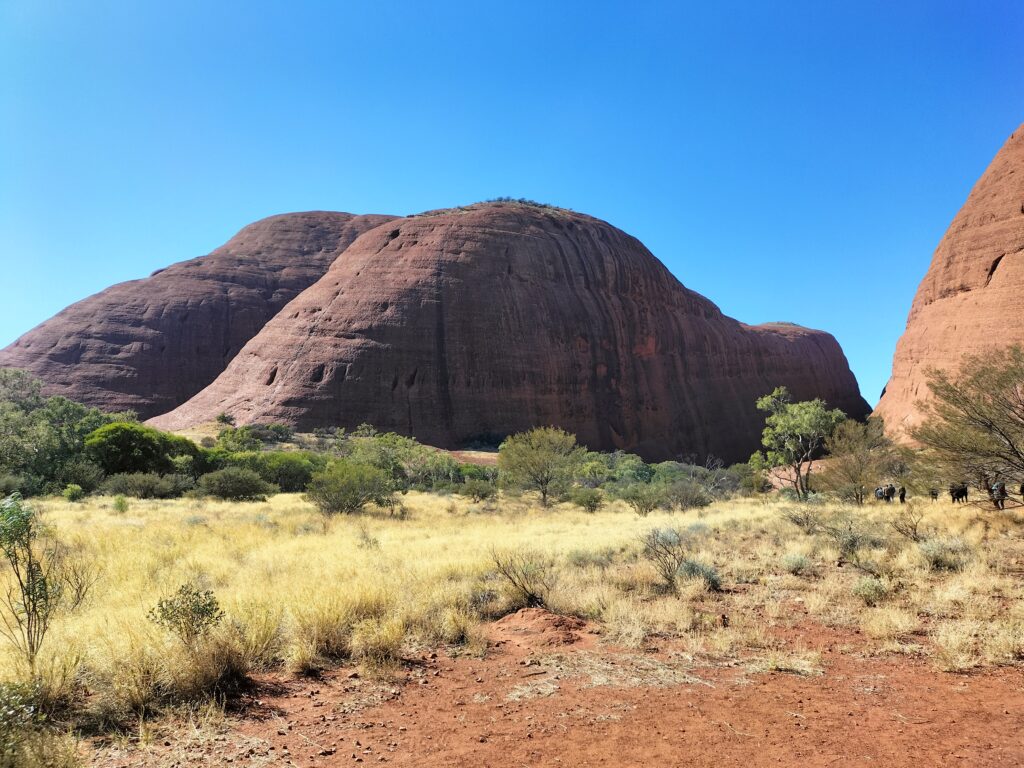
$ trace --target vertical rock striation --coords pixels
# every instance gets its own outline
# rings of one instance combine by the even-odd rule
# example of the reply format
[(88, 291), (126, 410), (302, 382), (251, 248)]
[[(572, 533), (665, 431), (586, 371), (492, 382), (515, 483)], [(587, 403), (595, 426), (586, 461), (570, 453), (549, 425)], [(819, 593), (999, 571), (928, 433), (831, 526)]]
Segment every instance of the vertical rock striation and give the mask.
[(208, 388), (153, 423), (165, 428), (184, 428), (229, 412), (241, 423), (281, 421), (303, 430), (370, 423), (444, 448), (548, 424), (572, 431), (592, 449), (628, 449), (651, 459), (710, 454), (732, 461), (746, 459), (758, 444), (763, 420), (753, 401), (779, 384), (788, 386), (798, 398), (821, 397), (855, 417), (868, 411), (839, 346), (829, 334), (784, 324), (749, 327), (723, 315), (713, 303), (684, 287), (639, 241), (602, 221), (569, 211), (514, 203), (492, 203), (395, 220), (361, 235), (318, 281), (281, 310), (242, 350)]
[(1024, 312), (1019, 301), (1024, 290), (1024, 124), (1013, 133), (980, 178), (936, 249), (930, 266), (917, 291), (904, 332), (894, 355), (892, 375), (876, 409), (894, 435), (906, 437), (907, 431), (920, 422), (922, 402), (928, 397), (926, 374), (929, 367), (956, 372), (964, 355), (1024, 342)]

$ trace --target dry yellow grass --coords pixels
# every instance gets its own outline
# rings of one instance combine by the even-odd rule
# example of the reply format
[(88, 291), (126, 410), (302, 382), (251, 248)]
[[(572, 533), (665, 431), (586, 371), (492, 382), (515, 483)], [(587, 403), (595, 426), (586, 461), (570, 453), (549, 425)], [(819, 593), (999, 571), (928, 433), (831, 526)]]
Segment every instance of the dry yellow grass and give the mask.
[[(959, 670), (986, 663), (1010, 663), (1024, 655), (1024, 589), (1006, 565), (1021, 556), (1017, 521), (1006, 516), (985, 526), (974, 511), (924, 504), (928, 526), (966, 543), (971, 558), (963, 571), (932, 571), (916, 545), (893, 535), (868, 553), (893, 589), (880, 604), (869, 608), (851, 590), (862, 574), (850, 565), (837, 568), (838, 552), (826, 537), (807, 535), (781, 517), (782, 504), (740, 499), (718, 503), (698, 513), (655, 513), (643, 520), (618, 503), (591, 515), (566, 504), (542, 511), (526, 497), (475, 505), (460, 497), (413, 492), (404, 497), (405, 518), (371, 515), (326, 519), (298, 495), (279, 495), (264, 503), (231, 503), (206, 500), (132, 501), (128, 512), (118, 515), (110, 498), (92, 498), (77, 504), (52, 499), (34, 502), (48, 524), (97, 567), (100, 577), (88, 602), (78, 612), (59, 621), (47, 641), (42, 668), (57, 696), (87, 689), (92, 714), (117, 722), (170, 701), (229, 691), (235, 676), (280, 665), (299, 674), (347, 658), (386, 674), (403, 652), (445, 644), (481, 650), (480, 620), (515, 607), (515, 597), (495, 574), (491, 551), (533, 550), (553, 561), (554, 585), (546, 596), (549, 608), (600, 622), (607, 642), (633, 647), (673, 637), (692, 653), (717, 658), (746, 653), (756, 668), (811, 670), (773, 637), (774, 628), (795, 627), (809, 620), (836, 627), (860, 627), (879, 651), (901, 650), (914, 634), (942, 669)], [(691, 528), (698, 541), (694, 558), (717, 569), (728, 592), (711, 592), (701, 580), (684, 580), (673, 594), (641, 555), (640, 536), (651, 527)], [(156, 601), (188, 581), (215, 592), (226, 616), (199, 648), (190, 648), (146, 618)], [(891, 509), (874, 505), (851, 514), (883, 533)], [(0, 673), (9, 679), (21, 674), (15, 657), (3, 649)], [(851, 513), (850, 509), (824, 507), (820, 514)]]

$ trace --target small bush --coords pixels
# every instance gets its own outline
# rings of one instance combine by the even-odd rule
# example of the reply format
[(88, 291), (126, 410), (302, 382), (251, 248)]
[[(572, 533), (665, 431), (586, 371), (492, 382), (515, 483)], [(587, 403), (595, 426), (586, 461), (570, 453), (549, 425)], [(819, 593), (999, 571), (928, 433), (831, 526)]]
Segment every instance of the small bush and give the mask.
[(666, 501), (666, 497), (662, 488), (649, 484), (639, 483), (627, 487), (621, 494), (621, 498), (641, 517), (646, 517)]
[(586, 512), (591, 514), (596, 512), (604, 505), (604, 497), (601, 491), (595, 488), (588, 488), (580, 487), (572, 490), (569, 496), (570, 501), (581, 508)]
[(191, 647), (211, 629), (219, 623), (224, 615), (214, 594), (209, 590), (201, 590), (193, 584), (183, 584), (173, 596), (160, 599), (155, 607), (147, 615), (153, 622), (176, 635), (186, 646)]
[(80, 485), (74, 484), (68, 484), (65, 488), (62, 493), (63, 498), (69, 502), (77, 502), (84, 498), (86, 494), (84, 490)]
[(45, 717), (40, 711), (38, 704), (42, 693), (34, 686), (0, 682), (0, 768), (72, 768), (79, 764), (73, 743), (48, 728)]
[(804, 505), (800, 505), (802, 506), (789, 508), (782, 510), (781, 514), (783, 518), (797, 527), (807, 535), (812, 535), (818, 532), (822, 526), (822, 522), (820, 514)]
[(101, 493), (108, 495), (115, 495), (146, 499), (157, 498), (170, 498), (182, 495), (191, 483), (178, 476), (164, 476), (152, 473), (122, 473), (112, 475), (103, 482), (100, 488)]
[(712, 566), (700, 562), (696, 560), (687, 558), (682, 562), (677, 570), (676, 576), (685, 579), (698, 579), (704, 582), (707, 588), (712, 591), (717, 592), (721, 591), (721, 579), (716, 569)]
[(238, 467), (228, 467), (202, 476), (199, 481), (199, 487), (204, 493), (221, 499), (235, 501), (264, 501), (267, 496), (277, 492), (278, 488), (262, 479), (255, 471)]
[(124, 495), (116, 495), (113, 500), (113, 509), (118, 514), (125, 514), (129, 509), (129, 503)]
[(874, 607), (884, 600), (889, 594), (890, 590), (887, 584), (880, 579), (874, 576), (864, 576), (857, 581), (852, 590), (854, 595), (858, 597), (869, 607)]
[(315, 474), (309, 484), (306, 497), (326, 514), (354, 514), (360, 512), (370, 503), (391, 507), (395, 504), (391, 481), (383, 471), (373, 466), (354, 462), (340, 461), (331, 465), (322, 472)]
[(936, 571), (958, 571), (963, 569), (967, 564), (970, 558), (971, 552), (969, 545), (960, 538), (943, 538), (935, 537), (926, 539), (918, 543), (918, 548), (931, 570)]
[(782, 560), (782, 566), (785, 571), (793, 575), (804, 575), (810, 573), (813, 568), (812, 560), (805, 555), (798, 553), (791, 553), (784, 556)]
[(658, 572), (667, 588), (674, 591), (676, 587), (676, 576), (683, 563), (687, 558), (692, 546), (692, 541), (691, 537), (673, 528), (653, 528), (644, 535), (641, 540), (643, 556), (653, 564)]
[(479, 479), (469, 479), (458, 488), (458, 492), (462, 495), (469, 497), (473, 502), (478, 503), (496, 497), (497, 490), (493, 483)]
[(550, 557), (528, 550), (522, 549), (517, 551), (501, 552), (492, 551), (492, 558), (496, 571), (506, 582), (510, 589), (513, 607), (544, 607), (554, 586), (556, 578), (553, 563)]
[(707, 507), (713, 502), (709, 493), (698, 483), (692, 480), (683, 478), (670, 484), (664, 489), (665, 504), (671, 508), (682, 511)]

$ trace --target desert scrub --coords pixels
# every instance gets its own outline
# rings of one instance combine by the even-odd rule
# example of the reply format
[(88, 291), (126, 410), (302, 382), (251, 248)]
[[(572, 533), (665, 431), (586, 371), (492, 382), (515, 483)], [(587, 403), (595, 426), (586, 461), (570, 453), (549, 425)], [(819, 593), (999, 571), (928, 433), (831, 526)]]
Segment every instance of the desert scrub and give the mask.
[(873, 576), (862, 576), (854, 585), (852, 589), (853, 594), (862, 600), (865, 605), (869, 607), (876, 606), (887, 598), (891, 591), (889, 585), (880, 578)]
[(782, 558), (781, 564), (784, 571), (789, 574), (798, 576), (811, 574), (813, 570), (813, 562), (807, 555), (800, 553), (789, 553)]
[(963, 569), (969, 561), (971, 554), (971, 548), (965, 541), (956, 537), (945, 538), (939, 537), (932, 537), (920, 541), (917, 546), (920, 553), (929, 568), (934, 571), (958, 571)]
[(714, 592), (720, 592), (722, 588), (721, 577), (714, 567), (694, 559), (687, 558), (683, 560), (676, 572), (676, 578), (686, 580), (696, 580), (702, 582), (707, 589)]

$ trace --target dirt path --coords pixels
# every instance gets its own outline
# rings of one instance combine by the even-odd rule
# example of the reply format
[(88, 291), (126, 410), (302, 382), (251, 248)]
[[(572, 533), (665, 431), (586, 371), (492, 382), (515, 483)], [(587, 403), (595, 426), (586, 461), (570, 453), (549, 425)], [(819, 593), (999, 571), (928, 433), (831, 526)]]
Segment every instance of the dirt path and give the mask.
[(431, 655), (414, 663), (405, 682), (391, 686), (367, 681), (344, 669), (315, 682), (268, 678), (243, 715), (228, 720), (228, 732), (212, 741), (157, 746), (141, 763), (139, 754), (112, 756), (101, 765), (287, 765), (331, 767), (367, 763), (407, 766), (821, 766), (1009, 766), (1024, 765), (1024, 672), (1013, 667), (964, 676), (934, 672), (922, 661), (905, 657), (865, 658), (832, 650), (845, 639), (826, 629), (800, 636), (805, 646), (820, 652), (823, 674), (756, 673), (745, 666), (706, 666), (666, 650), (655, 653), (619, 653), (599, 646), (593, 633), (580, 622), (533, 610), (510, 616), (491, 626), (491, 647), (485, 659)]

